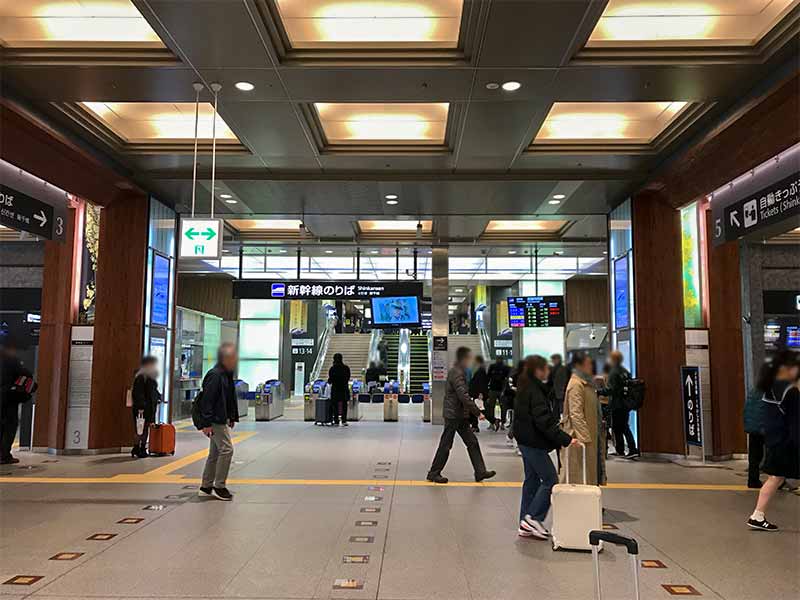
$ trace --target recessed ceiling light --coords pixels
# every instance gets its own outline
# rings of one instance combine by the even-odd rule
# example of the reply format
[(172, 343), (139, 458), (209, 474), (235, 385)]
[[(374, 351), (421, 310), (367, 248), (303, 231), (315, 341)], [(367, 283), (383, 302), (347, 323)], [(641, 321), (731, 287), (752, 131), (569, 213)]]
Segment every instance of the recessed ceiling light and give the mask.
[(607, 255), (608, 254), (607, 251), (603, 251), (603, 255)]
[(226, 198), (225, 203), (230, 204), (236, 204), (237, 202), (237, 200), (233, 199), (227, 199)]
[(398, 204), (398, 200), (387, 200), (386, 203), (388, 205), (396, 205)]
[(513, 255), (517, 253), (517, 251), (515, 250), (510, 250), (509, 249), (508, 254)]
[(326, 252), (324, 253), (328, 254), (332, 254), (333, 252), (334, 251), (329, 249), (324, 251)]
[(496, 82), (488, 82), (485, 87), (490, 90), (495, 90), (499, 89), (500, 85)]
[(279, 252), (282, 253), (287, 253), (287, 250), (285, 249), (280, 249)]
[(248, 92), (253, 90), (255, 86), (251, 83), (246, 81), (236, 82), (235, 86), (238, 90)]
[(553, 205), (558, 205), (562, 202), (559, 200), (553, 199), (548, 201), (548, 204)]
[(224, 194), (220, 194), (220, 198), (224, 199), (228, 199), (232, 198), (232, 196), (231, 194), (223, 193)]
[(554, 255), (560, 256), (564, 254), (564, 252), (562, 251), (554, 251)]
[(462, 293), (463, 291), (463, 289), (461, 288), (455, 289), (455, 292), (458, 293)]
[(555, 194), (554, 196), (553, 194), (553, 199), (557, 200), (561, 200), (565, 199), (566, 196), (563, 194)]
[(504, 83), (503, 82), (502, 87), (504, 91), (511, 92), (519, 90), (521, 87), (521, 83), (516, 81), (508, 81)]
[(386, 194), (385, 197), (386, 200), (396, 200), (398, 199), (398, 195), (396, 194)]
[(371, 252), (369, 253), (374, 254), (378, 254), (378, 250), (371, 250)]

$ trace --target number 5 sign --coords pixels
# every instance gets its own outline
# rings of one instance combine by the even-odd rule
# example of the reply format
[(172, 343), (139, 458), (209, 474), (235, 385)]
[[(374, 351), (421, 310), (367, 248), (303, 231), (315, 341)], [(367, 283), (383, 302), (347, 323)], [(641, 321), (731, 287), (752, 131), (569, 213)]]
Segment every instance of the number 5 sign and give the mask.
[(181, 230), (179, 250), (179, 258), (219, 259), (221, 255), (222, 223), (221, 219), (195, 219), (189, 218), (181, 220)]

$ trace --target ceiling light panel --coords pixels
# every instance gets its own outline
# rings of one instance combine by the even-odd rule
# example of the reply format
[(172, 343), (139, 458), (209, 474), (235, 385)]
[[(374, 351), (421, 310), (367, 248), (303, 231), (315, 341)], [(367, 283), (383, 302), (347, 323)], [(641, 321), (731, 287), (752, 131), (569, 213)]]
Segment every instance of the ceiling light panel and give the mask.
[(240, 231), (290, 231), (295, 232), (300, 228), (301, 220), (281, 219), (277, 220), (261, 219), (227, 219), (226, 223)]
[(493, 220), (488, 223), (485, 232), (557, 232), (568, 222), (564, 220)]
[(163, 48), (162, 42), (130, 0), (3, 0), (0, 4), (0, 45), (13, 48), (79, 48), (84, 47)]
[(395, 220), (379, 221), (365, 221), (359, 220), (358, 225), (360, 231), (365, 233), (370, 232), (390, 232), (394, 231), (413, 232), (417, 230), (417, 223), (422, 224), (422, 233), (430, 233), (432, 229), (432, 221), (399, 221)]
[(556, 102), (551, 109), (545, 121), (534, 140), (535, 144), (559, 143), (580, 143), (605, 142), (650, 143), (672, 123), (688, 106), (688, 102), (586, 102), (582, 103), (568, 102)]
[(699, 43), (705, 46), (753, 46), (796, 6), (800, 4), (799, 0), (610, 0), (590, 37), (587, 47), (646, 47), (695, 45)]
[(434, 144), (439, 145), (444, 144), (449, 103), (314, 103), (326, 137), (329, 144)]
[[(115, 133), (129, 143), (160, 141), (178, 141), (193, 140), (195, 132), (195, 103), (95, 102), (80, 102), (82, 106), (100, 120)], [(213, 105), (202, 102), (199, 107), (198, 138), (211, 141), (214, 115)], [(218, 114), (216, 120), (216, 135), (219, 143), (238, 142), (237, 137)]]
[(463, 0), (275, 0), (282, 23), (292, 47), (298, 49), (336, 49), (449, 48), (457, 48), (463, 4)]

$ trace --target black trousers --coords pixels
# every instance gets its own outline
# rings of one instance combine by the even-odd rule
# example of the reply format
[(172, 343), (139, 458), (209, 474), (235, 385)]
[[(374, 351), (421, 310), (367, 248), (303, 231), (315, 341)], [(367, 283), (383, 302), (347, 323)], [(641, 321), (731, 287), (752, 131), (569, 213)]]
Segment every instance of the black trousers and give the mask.
[(440, 475), (448, 460), (456, 433), (459, 435), (466, 447), (476, 476), (482, 475), (487, 470), (482, 455), (477, 437), (471, 429), (467, 419), (445, 419), (445, 424), (436, 453), (427, 476), (431, 477)]
[(486, 419), (491, 425), (495, 424), (496, 419), (495, 415), (496, 407), (500, 394), (494, 391), (489, 391), (484, 403), (485, 410), (484, 411), (484, 415)]
[(748, 484), (757, 484), (760, 480), (760, 466), (764, 457), (764, 435), (757, 433), (748, 433)]
[(637, 450), (635, 440), (629, 426), (629, 417), (630, 411), (623, 408), (621, 409), (613, 409), (611, 412), (611, 418), (612, 430), (614, 438), (614, 444), (617, 455), (623, 456), (625, 453), (625, 445), (627, 442), (628, 452), (634, 452)]
[(12, 457), (11, 450), (17, 431), (19, 424), (19, 405), (16, 403), (3, 403), (0, 409), (0, 459), (9, 459)]
[(347, 423), (348, 399), (343, 400), (332, 400), (333, 422), (338, 423), (340, 419), (342, 423)]

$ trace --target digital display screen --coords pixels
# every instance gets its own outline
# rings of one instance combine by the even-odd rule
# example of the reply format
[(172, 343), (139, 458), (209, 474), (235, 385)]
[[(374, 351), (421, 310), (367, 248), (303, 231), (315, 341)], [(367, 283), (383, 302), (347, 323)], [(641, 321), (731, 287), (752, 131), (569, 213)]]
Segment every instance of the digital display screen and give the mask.
[(390, 327), (395, 326), (410, 326), (419, 325), (420, 321), (419, 304), (418, 298), (414, 296), (399, 296), (395, 297), (388, 297), (372, 298), (371, 303), (373, 324), (376, 326)]
[(787, 326), (786, 331), (786, 344), (787, 348), (791, 348), (795, 349), (800, 348), (800, 326)]
[(512, 328), (521, 327), (561, 327), (565, 326), (564, 296), (534, 296), (532, 297), (508, 297), (508, 304), (509, 324)]
[(629, 300), (629, 295), (628, 258), (625, 256), (614, 261), (614, 307), (615, 327), (617, 330), (630, 327)]
[(169, 259), (159, 254), (153, 254), (153, 261), (151, 294), (151, 324), (164, 327), (168, 326), (169, 304), (170, 264)]

